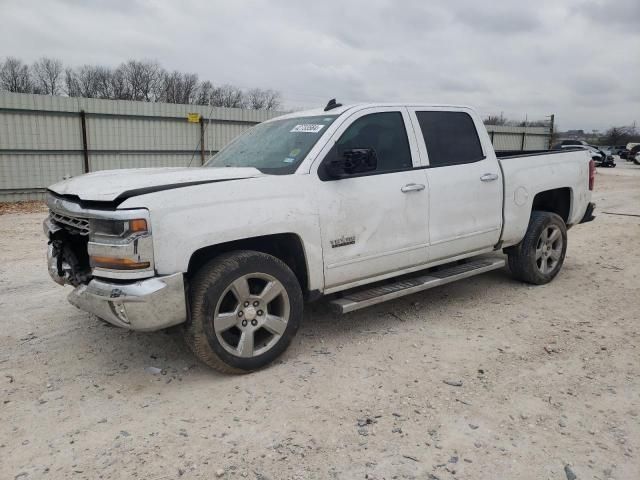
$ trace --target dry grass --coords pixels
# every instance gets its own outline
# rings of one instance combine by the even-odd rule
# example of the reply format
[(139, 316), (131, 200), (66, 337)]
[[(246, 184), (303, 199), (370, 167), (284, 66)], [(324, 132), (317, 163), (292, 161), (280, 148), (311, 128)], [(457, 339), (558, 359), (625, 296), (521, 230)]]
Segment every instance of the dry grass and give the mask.
[(22, 202), (14, 202), (0, 203), (0, 215), (12, 214), (21, 213), (35, 213), (42, 212), (46, 211), (46, 204), (42, 201), (24, 201)]

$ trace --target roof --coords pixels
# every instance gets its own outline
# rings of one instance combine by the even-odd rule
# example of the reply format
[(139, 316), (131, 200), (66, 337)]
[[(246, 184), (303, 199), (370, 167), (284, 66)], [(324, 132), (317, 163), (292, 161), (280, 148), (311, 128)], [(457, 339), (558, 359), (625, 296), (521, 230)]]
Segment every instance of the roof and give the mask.
[(297, 111), (274, 118), (273, 120), (277, 120), (291, 118), (296, 118), (310, 116), (318, 116), (339, 115), (349, 110), (359, 110), (367, 108), (382, 107), (416, 107), (431, 108), (435, 107), (440, 108), (453, 108), (458, 109), (462, 108), (474, 110), (470, 106), (460, 105), (441, 104), (414, 102), (405, 102), (401, 103), (366, 103), (345, 105), (326, 111), (322, 108), (310, 109), (311, 110)]

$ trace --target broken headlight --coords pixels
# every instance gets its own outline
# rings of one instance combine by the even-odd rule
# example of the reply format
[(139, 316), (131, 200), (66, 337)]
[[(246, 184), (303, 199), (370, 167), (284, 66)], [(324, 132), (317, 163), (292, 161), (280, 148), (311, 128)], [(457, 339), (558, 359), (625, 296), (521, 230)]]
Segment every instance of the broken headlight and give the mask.
[(152, 275), (154, 270), (153, 259), (153, 248), (150, 227), (147, 219), (138, 217), (129, 219), (125, 218), (114, 219), (96, 218), (90, 218), (90, 230), (88, 248), (90, 264), (95, 276), (102, 276), (123, 278), (124, 272), (130, 272), (126, 278), (139, 278)]

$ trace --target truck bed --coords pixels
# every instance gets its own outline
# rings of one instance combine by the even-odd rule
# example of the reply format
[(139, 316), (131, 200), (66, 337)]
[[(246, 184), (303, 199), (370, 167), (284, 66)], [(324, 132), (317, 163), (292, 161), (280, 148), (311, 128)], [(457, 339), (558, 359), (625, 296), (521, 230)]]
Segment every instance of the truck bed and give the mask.
[(546, 150), (542, 151), (516, 152), (509, 151), (495, 152), (503, 175), (504, 188), (503, 225), (502, 241), (504, 246), (516, 244), (521, 240), (527, 228), (535, 196), (540, 192), (556, 189), (568, 189), (571, 207), (566, 222), (569, 226), (579, 222), (585, 213), (589, 199), (588, 192), (590, 154), (583, 150)]

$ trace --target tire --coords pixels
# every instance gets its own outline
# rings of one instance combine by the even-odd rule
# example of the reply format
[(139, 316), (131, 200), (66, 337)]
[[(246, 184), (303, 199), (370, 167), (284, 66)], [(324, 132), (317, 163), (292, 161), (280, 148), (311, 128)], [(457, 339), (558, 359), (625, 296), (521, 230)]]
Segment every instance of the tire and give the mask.
[(553, 213), (541, 211), (533, 211), (530, 220), (528, 228), (522, 241), (517, 245), (506, 250), (509, 268), (514, 278), (529, 283), (539, 285), (549, 283), (559, 272), (564, 261), (567, 245), (567, 232), (565, 223), (559, 215)]
[(268, 254), (252, 251), (235, 251), (220, 255), (203, 266), (195, 275), (190, 283), (190, 317), (184, 328), (184, 337), (191, 350), (205, 364), (223, 373), (247, 373), (268, 365), (285, 351), (298, 330), (303, 314), (303, 298), (300, 285), (295, 275), (284, 262)]

